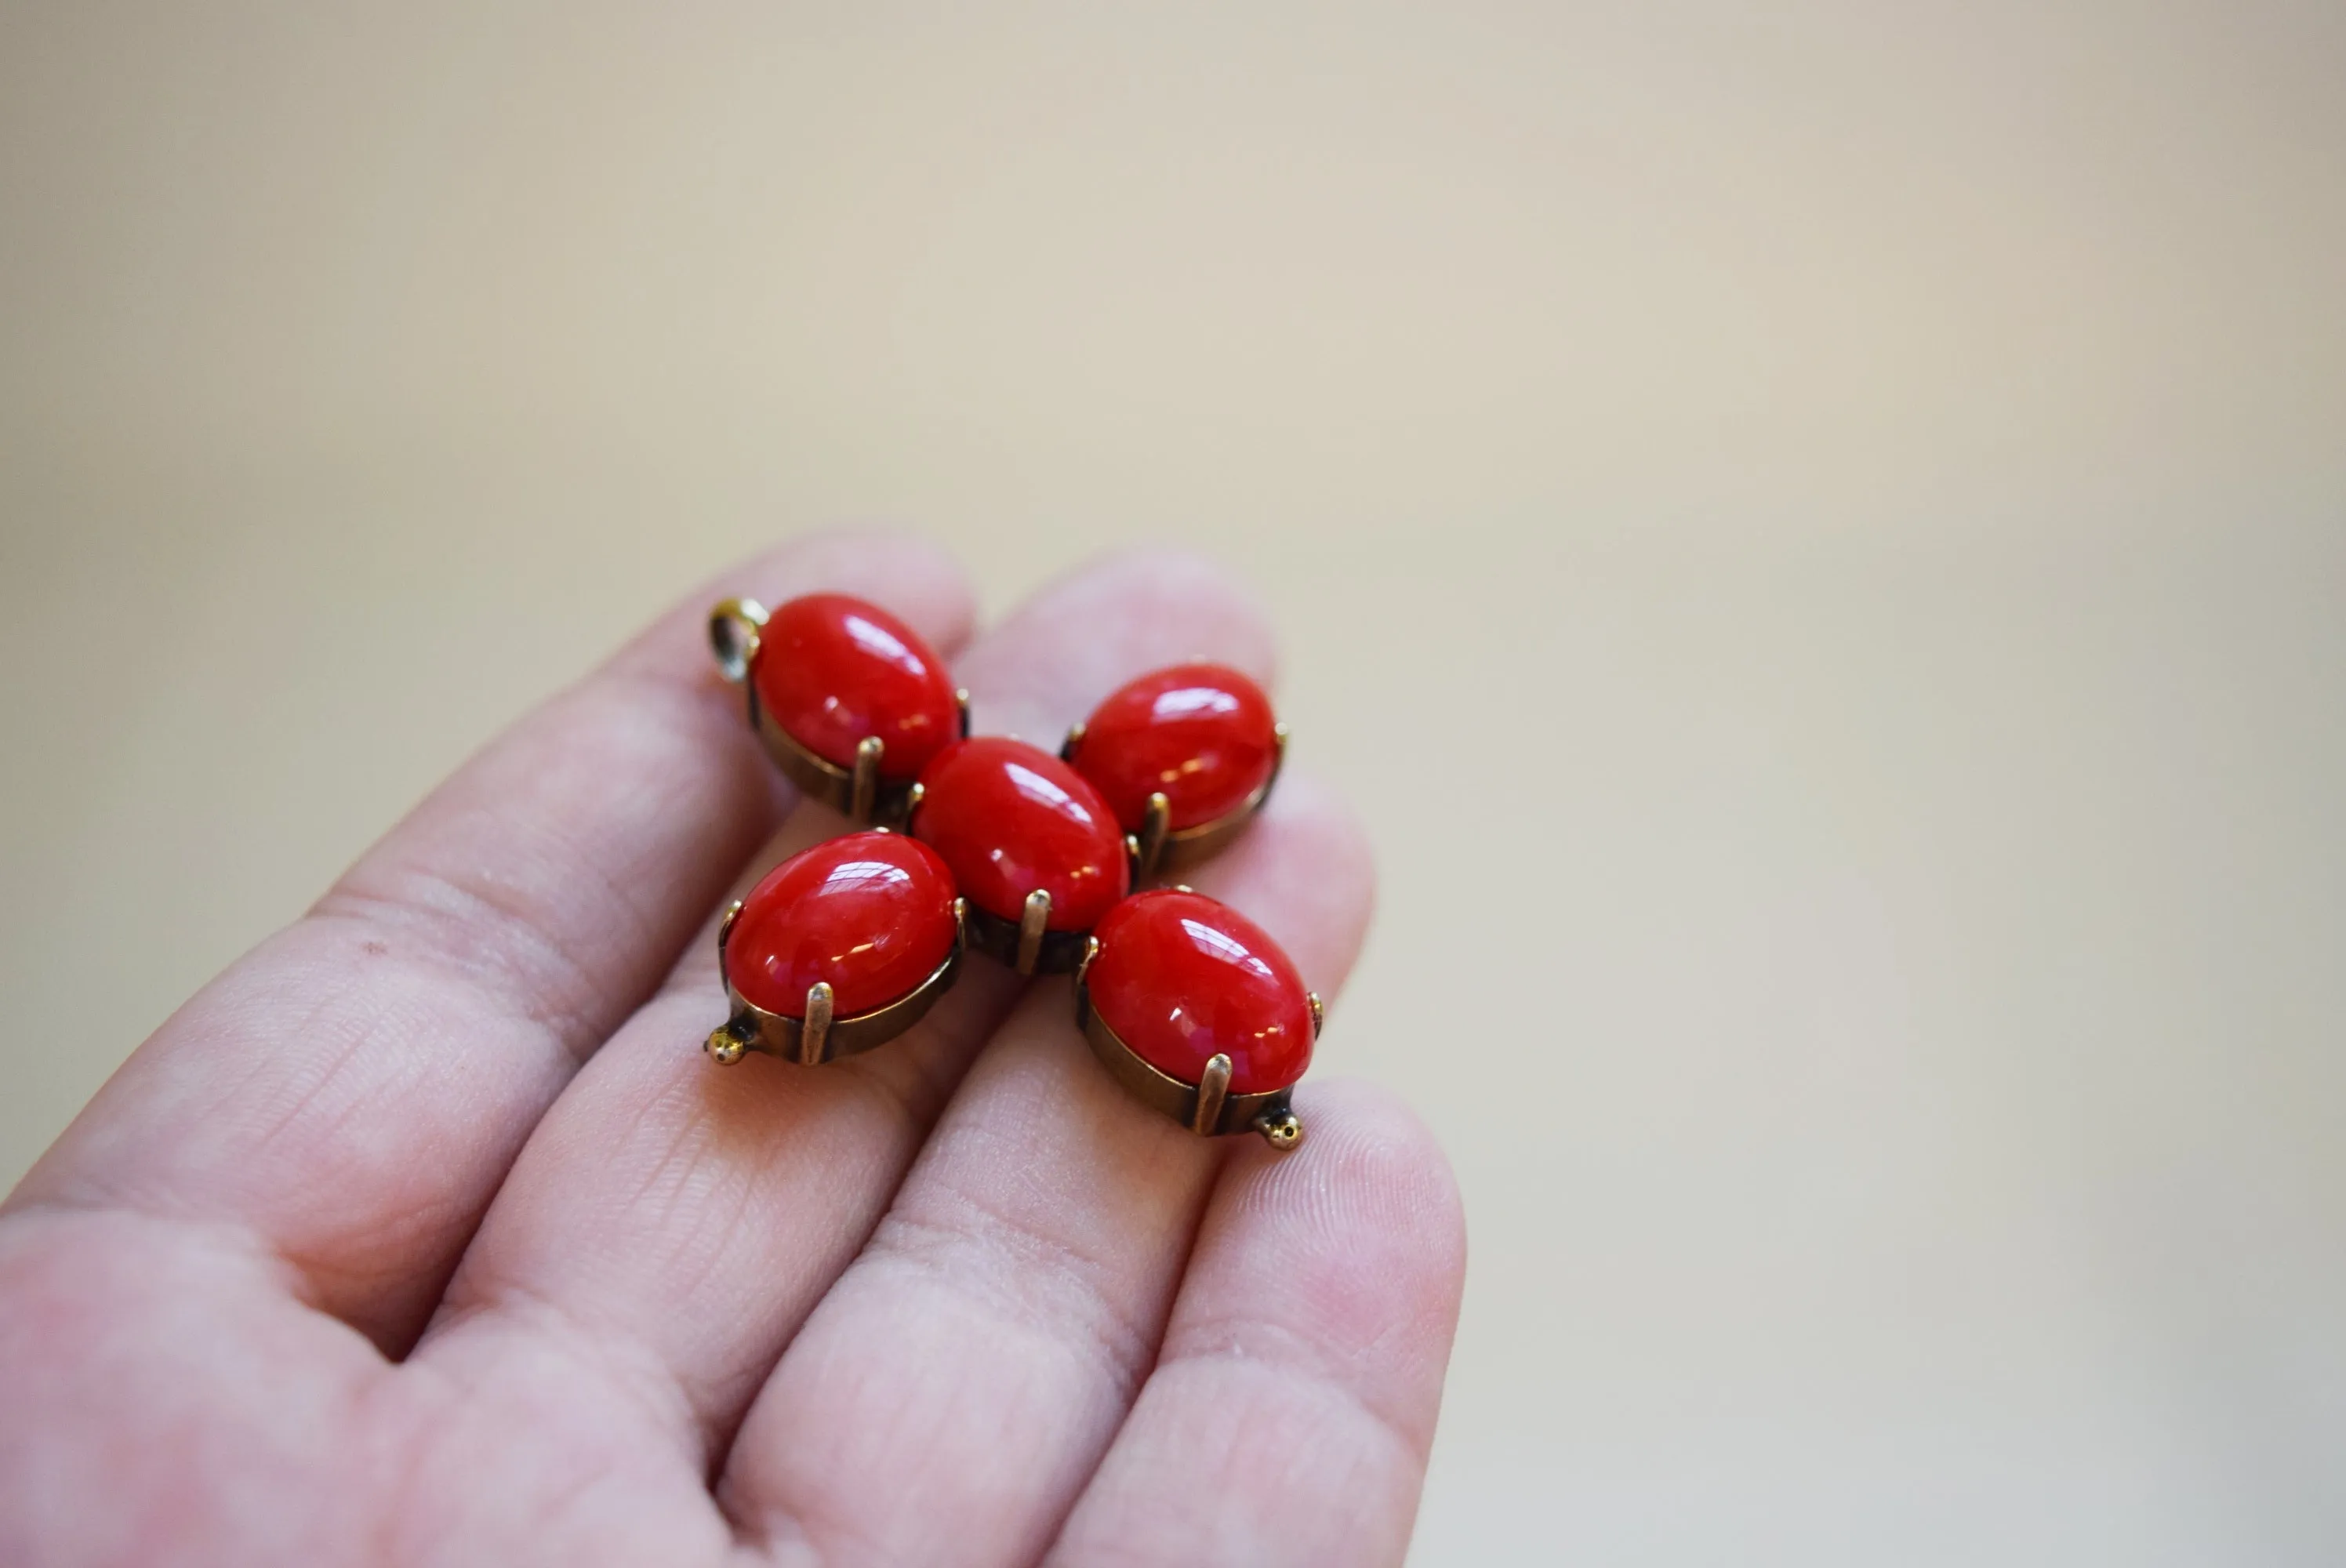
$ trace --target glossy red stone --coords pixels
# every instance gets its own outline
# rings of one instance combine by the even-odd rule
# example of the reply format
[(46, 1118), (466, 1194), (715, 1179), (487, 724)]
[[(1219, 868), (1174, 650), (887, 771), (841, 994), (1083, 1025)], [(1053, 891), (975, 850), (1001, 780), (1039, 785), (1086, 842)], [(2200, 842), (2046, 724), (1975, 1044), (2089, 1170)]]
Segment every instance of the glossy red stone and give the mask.
[(1121, 832), (1096, 790), (1057, 758), (1016, 739), (983, 736), (957, 742), (943, 751), (921, 775), (922, 799), (910, 824), (913, 833), (940, 852), (971, 905), (1005, 920), (1018, 921), (1028, 895), (1038, 887), (1050, 894), (1049, 931), (1088, 931), (1129, 891), (1129, 870)]
[(770, 1013), (802, 1019), (808, 990), (820, 981), (832, 986), (834, 1016), (854, 1016), (886, 1005), (913, 992), (950, 955), (955, 936), (954, 882), (942, 857), (926, 846), (897, 834), (872, 831), (838, 837), (790, 858), (766, 875), (748, 895), (725, 943), (728, 979), (744, 1000)]
[(852, 768), (860, 741), (872, 735), (884, 742), (879, 777), (889, 783), (910, 782), (943, 748), (959, 737), (959, 711), (953, 684), (944, 661), (906, 624), (874, 605), (844, 595), (819, 594), (794, 598), (773, 610), (760, 633), (751, 676), (760, 705), (782, 729), (810, 751), (840, 768)]
[(1276, 764), (1275, 718), (1270, 700), (1260, 686), (1239, 670), (1212, 663), (1189, 663), (1153, 671), (1113, 692), (1090, 716), (1071, 760), (1074, 767), (1098, 788), (1125, 830), (1137, 831), (1144, 823), (1150, 794), (1160, 791), (1168, 796), (1171, 829), (1178, 831), (1219, 819), (1239, 809), (1270, 778)]
[(1093, 932), (1100, 949), (1084, 976), (1093, 1011), (1135, 1054), (1167, 1075), (1194, 1086), (1212, 1056), (1226, 1054), (1233, 1064), (1229, 1093), (1246, 1095), (1290, 1086), (1309, 1065), (1314, 1039), (1308, 991), (1293, 963), (1268, 933), (1236, 911), (1205, 895), (1168, 890), (1142, 893), (1117, 905)]

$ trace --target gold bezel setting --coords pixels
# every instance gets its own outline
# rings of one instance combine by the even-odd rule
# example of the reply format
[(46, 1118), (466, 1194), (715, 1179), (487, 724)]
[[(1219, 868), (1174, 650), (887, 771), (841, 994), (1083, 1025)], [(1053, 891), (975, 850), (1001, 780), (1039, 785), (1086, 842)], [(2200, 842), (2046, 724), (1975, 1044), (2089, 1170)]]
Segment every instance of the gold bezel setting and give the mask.
[[(1202, 1081), (1195, 1085), (1172, 1077), (1141, 1058), (1122, 1040), (1092, 1006), (1086, 977), (1101, 947), (1096, 937), (1088, 938), (1074, 974), (1076, 1023), (1099, 1061), (1118, 1082), (1144, 1104), (1204, 1136), (1256, 1132), (1277, 1151), (1289, 1152), (1301, 1144), (1305, 1127), (1290, 1105), (1293, 1085), (1249, 1095), (1230, 1095), (1227, 1090), (1232, 1064), (1227, 1055), (1218, 1054), (1209, 1060)], [(1314, 1040), (1323, 1027), (1324, 1009), (1317, 993), (1308, 993)]]
[[(899, 822), (906, 816), (914, 781), (887, 782), (880, 777), (886, 742), (875, 735), (861, 739), (853, 766), (845, 768), (816, 754), (781, 727), (760, 703), (753, 674), (769, 611), (755, 598), (725, 599), (711, 609), (708, 625), (711, 650), (723, 677), (743, 688), (750, 725), (783, 774), (809, 798), (823, 802), (857, 823)], [(971, 704), (967, 688), (955, 688), (960, 738), (968, 738), (971, 728)]]
[[(998, 915), (974, 902), (967, 905), (966, 924), (970, 946), (1024, 975), (1073, 972), (1083, 961), (1089, 931), (1051, 931), (1047, 923), (1053, 901), (1047, 890), (1037, 888), (1027, 894), (1017, 920)], [(905, 799), (903, 824), (905, 833), (918, 840), (915, 819), (925, 793), (924, 784), (915, 780)], [(1136, 850), (1131, 834), (1124, 837), (1128, 869)]]
[[(1216, 854), (1247, 828), (1266, 803), (1282, 770), (1290, 737), (1288, 727), (1281, 722), (1273, 726), (1273, 767), (1265, 779), (1237, 807), (1217, 818), (1177, 830), (1169, 827), (1170, 802), (1162, 790), (1151, 794), (1142, 826), (1126, 834), (1136, 886), (1158, 875), (1188, 868)], [(1070, 728), (1058, 754), (1072, 768), (1088, 726), (1080, 720)]]
[(709, 1036), (703, 1048), (719, 1065), (731, 1065), (753, 1050), (810, 1066), (868, 1051), (900, 1035), (923, 1017), (954, 982), (969, 941), (965, 900), (954, 899), (955, 935), (951, 952), (914, 990), (879, 1008), (848, 1017), (832, 1016), (831, 986), (820, 981), (809, 990), (806, 1017), (794, 1018), (763, 1010), (743, 998), (732, 984), (726, 955), (730, 935), (744, 905), (734, 901), (720, 924), (718, 947), (720, 975), (732, 1012), (728, 1023)]

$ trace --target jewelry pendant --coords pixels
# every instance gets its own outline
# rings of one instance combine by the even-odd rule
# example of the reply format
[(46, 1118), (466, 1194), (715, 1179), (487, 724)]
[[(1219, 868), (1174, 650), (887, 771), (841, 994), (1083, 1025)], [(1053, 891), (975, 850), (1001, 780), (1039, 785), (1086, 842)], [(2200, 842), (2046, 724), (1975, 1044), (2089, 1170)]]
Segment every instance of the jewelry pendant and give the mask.
[(900, 816), (910, 786), (938, 751), (968, 733), (968, 694), (953, 687), (944, 663), (917, 634), (886, 610), (845, 595), (818, 594), (795, 598), (770, 612), (754, 599), (729, 599), (713, 607), (708, 626), (712, 650), (726, 678), (744, 686), (750, 725), (786, 776), (810, 797), (823, 801), (858, 822), (872, 822)]
[(1067, 972), (1080, 961), (1086, 934), (1130, 890), (1130, 845), (1096, 789), (1058, 759), (1015, 738), (984, 737), (961, 740), (942, 750), (913, 787), (908, 802), (907, 831), (942, 855), (967, 902), (969, 942), (1024, 974)]
[(871, 1049), (911, 1028), (954, 983), (965, 943), (963, 906), (945, 862), (929, 847), (882, 829), (826, 840), (780, 863), (729, 911), (719, 932), (719, 968), (733, 1015), (705, 1044), (719, 1064), (731, 1065), (748, 1050), (760, 1050), (808, 1066)]
[(1238, 835), (1268, 797), (1283, 760), (1288, 734), (1260, 687), (1239, 671), (1215, 663), (1191, 662), (1150, 672), (1121, 687), (1070, 730), (1060, 755), (1097, 788), (1137, 847), (1136, 881), (1198, 862)]
[(1289, 1105), (1290, 1090), (1307, 1068), (1324, 1015), (1320, 998), (1306, 989), (1292, 962), (1265, 932), (1229, 907), (1182, 887), (1140, 893), (1115, 907), (1095, 931), (1076, 977), (1076, 1022), (1105, 1066), (1143, 1102), (1206, 1135), (1256, 1130), (1277, 1150), (1299, 1145), (1304, 1128)]

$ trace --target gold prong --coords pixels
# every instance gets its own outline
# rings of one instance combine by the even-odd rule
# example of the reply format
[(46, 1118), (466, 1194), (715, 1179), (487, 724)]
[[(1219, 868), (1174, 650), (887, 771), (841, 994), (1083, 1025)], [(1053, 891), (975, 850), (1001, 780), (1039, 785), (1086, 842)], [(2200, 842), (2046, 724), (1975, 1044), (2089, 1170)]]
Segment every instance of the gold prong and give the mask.
[(806, 999), (806, 1011), (800, 1035), (799, 1061), (801, 1065), (812, 1066), (821, 1062), (833, 1013), (833, 993), (829, 983), (819, 981), (810, 987)]
[(744, 907), (742, 900), (735, 900), (730, 903), (721, 920), (718, 935), (719, 976), (720, 983), (729, 988), (730, 983), (728, 953), (730, 934)]
[(1275, 1111), (1267, 1111), (1255, 1119), (1254, 1127), (1274, 1149), (1283, 1153), (1293, 1150), (1303, 1141), (1304, 1130), (1301, 1122), (1292, 1110), (1284, 1108)]
[(909, 787), (906, 799), (905, 809), (905, 820), (908, 830), (912, 815), (918, 808), (924, 798), (925, 791), (923, 783), (916, 781)]
[(1250, 817), (1260, 811), (1267, 804), (1281, 774), (1290, 745), (1290, 732), (1286, 723), (1276, 723), (1273, 729), (1274, 749), (1272, 768), (1261, 787), (1243, 810)]
[(1191, 1125), (1193, 1131), (1202, 1135), (1212, 1135), (1219, 1121), (1232, 1073), (1232, 1062), (1226, 1054), (1216, 1054), (1206, 1064), (1198, 1091)]
[(724, 678), (736, 684), (745, 679), (758, 649), (760, 630), (769, 619), (769, 613), (758, 600), (743, 597), (724, 600), (713, 607), (709, 616), (708, 632), (711, 648)]
[(1315, 1041), (1324, 1028), (1324, 1004), (1321, 995), (1315, 991), (1306, 993), (1311, 1017), (1313, 1036)]
[(747, 1048), (746, 1043), (734, 1033), (730, 1023), (709, 1034), (703, 1048), (718, 1064), (728, 1066), (738, 1064)]
[(1267, 803), (1282, 772), (1290, 740), (1290, 731), (1284, 722), (1275, 724), (1273, 731), (1274, 751), (1272, 767), (1262, 786), (1244, 809), (1250, 815), (1260, 811)]
[(1086, 731), (1086, 724), (1083, 721), (1077, 721), (1070, 727), (1059, 752), (1061, 759), (1071, 764)]
[(850, 818), (860, 822), (872, 819), (878, 790), (880, 764), (884, 752), (884, 741), (878, 736), (867, 736), (858, 743), (851, 783)]
[(1155, 791), (1148, 798), (1144, 821), (1138, 835), (1140, 876), (1152, 876), (1161, 861), (1170, 831), (1170, 809), (1168, 797), (1162, 791)]
[(1038, 888), (1030, 892), (1025, 901), (1021, 915), (1015, 968), (1019, 974), (1030, 977), (1035, 972), (1051, 908), (1051, 898), (1047, 890)]
[(968, 738), (972, 731), (971, 710), (971, 697), (967, 687), (958, 687), (954, 693), (958, 713), (959, 737), (964, 739)]
[(1197, 891), (1190, 884), (1183, 883), (1176, 883), (1171, 885), (1171, 891), (1180, 893), (1195, 895)]
[(1084, 950), (1074, 971), (1072, 978), (1076, 1008), (1076, 1023), (1079, 1030), (1088, 1032), (1091, 1026), (1091, 1006), (1087, 981), (1088, 971), (1102, 949), (1096, 936), (1087, 936)]

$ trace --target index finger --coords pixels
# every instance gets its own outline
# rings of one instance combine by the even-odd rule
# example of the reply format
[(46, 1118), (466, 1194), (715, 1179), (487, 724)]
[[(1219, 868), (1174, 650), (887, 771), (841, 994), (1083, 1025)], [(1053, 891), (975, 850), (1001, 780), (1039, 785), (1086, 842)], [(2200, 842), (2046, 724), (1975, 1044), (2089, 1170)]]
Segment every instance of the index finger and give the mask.
[(316, 908), (213, 981), (141, 1047), (11, 1196), (8, 1206), (112, 1207), (240, 1227), (285, 1257), (307, 1299), (395, 1348), (413, 1337), (524, 1138), (579, 1064), (654, 990), (710, 905), (792, 798), (750, 738), (736, 694), (716, 677), (703, 637), (712, 598), (737, 591), (777, 598), (831, 588), (879, 601), (946, 650), (967, 636), (973, 601), (958, 568), (938, 550), (905, 537), (821, 535), (785, 545), (687, 599), (578, 685), (554, 697), (471, 760), (354, 865)]

